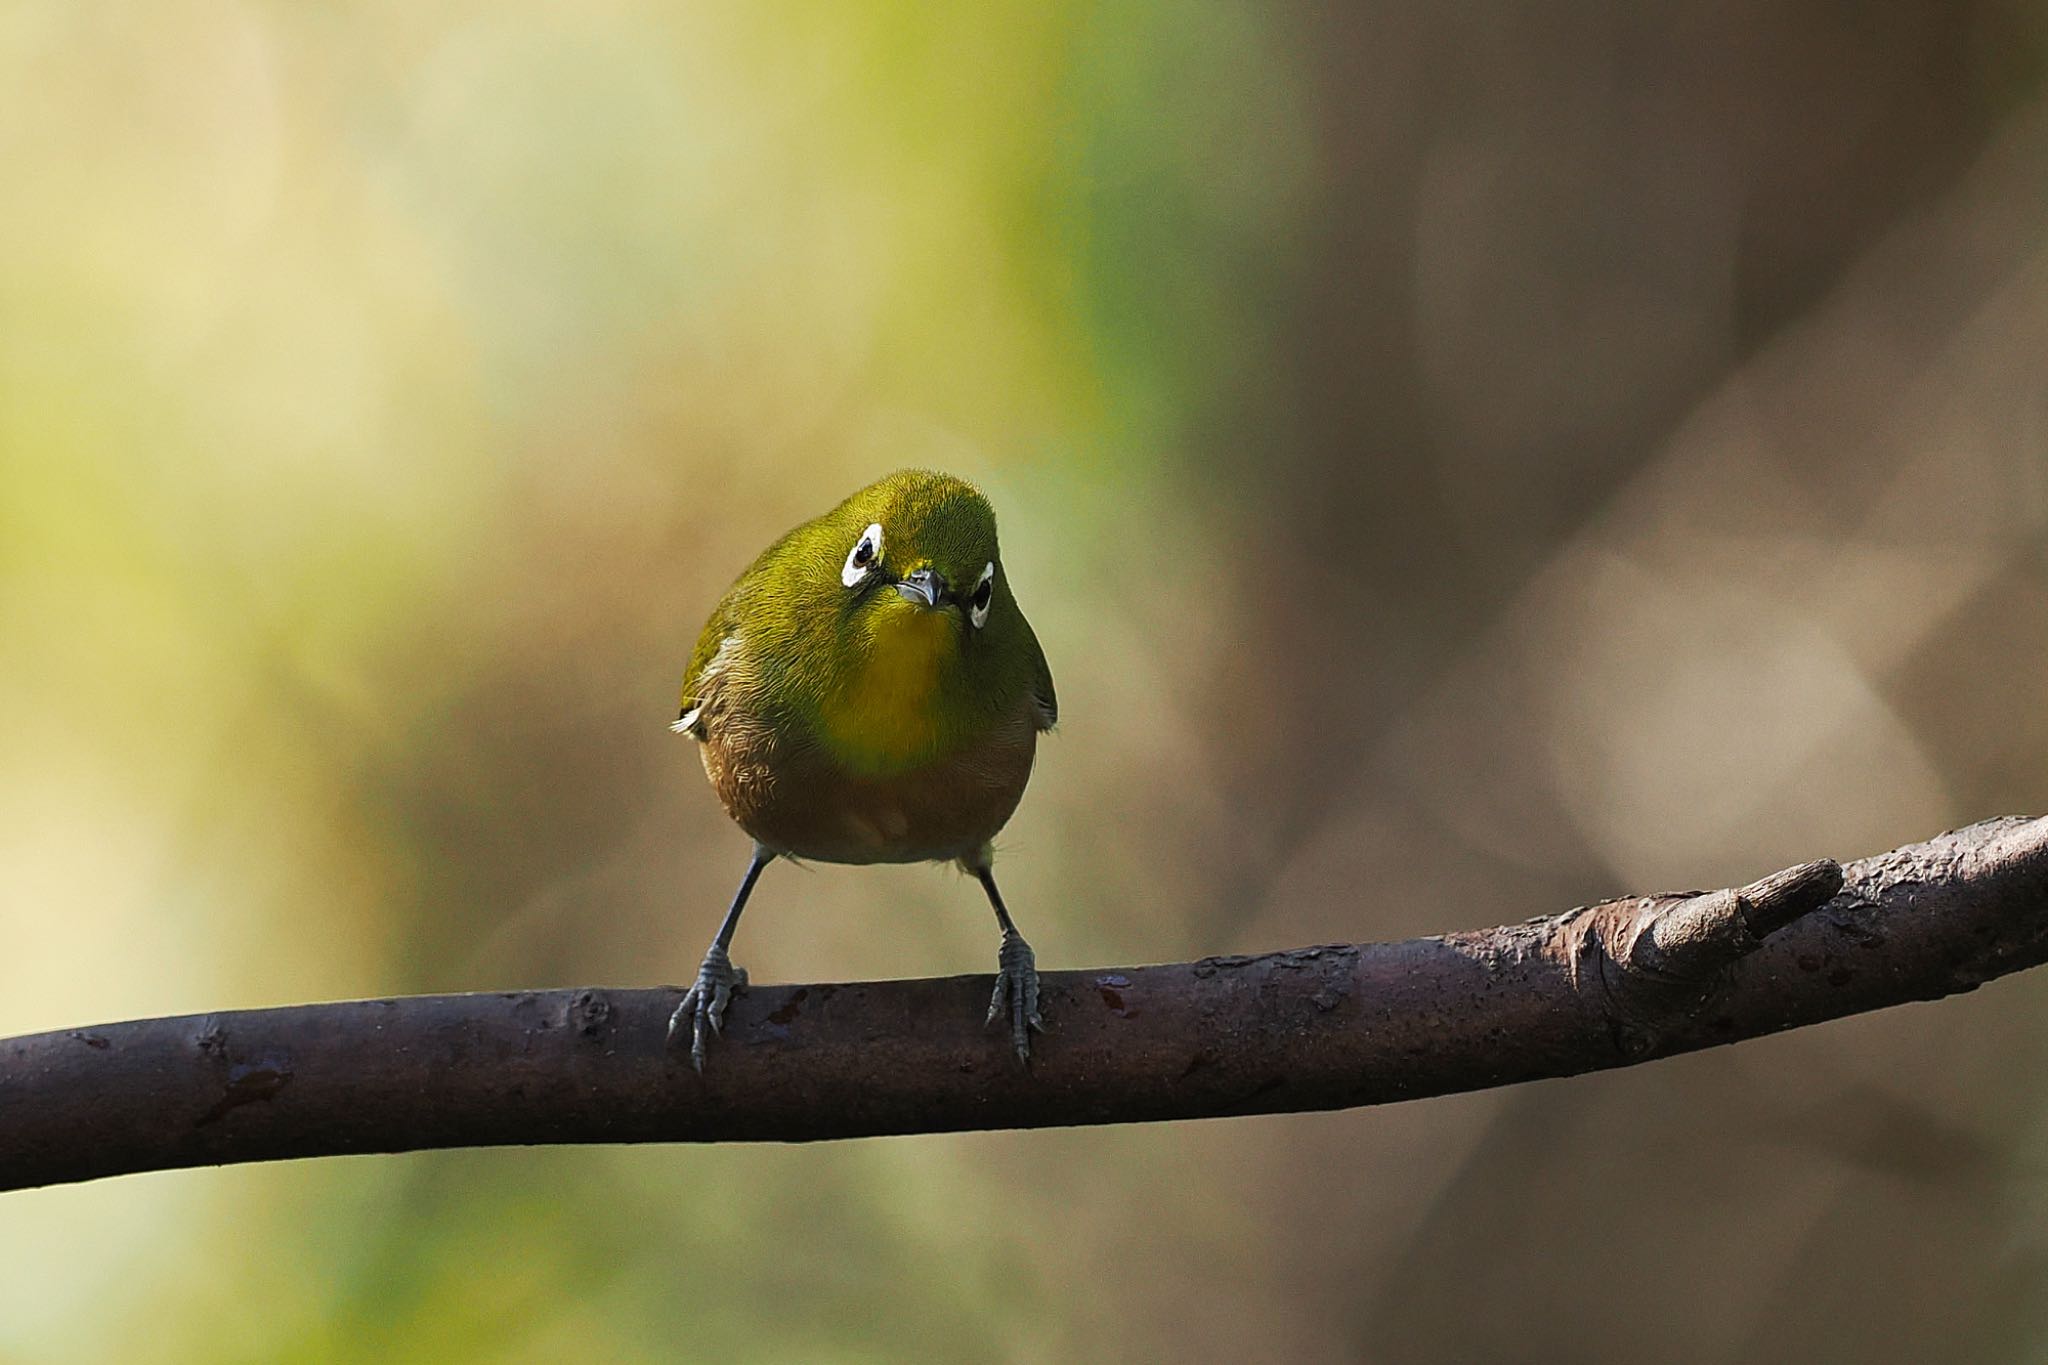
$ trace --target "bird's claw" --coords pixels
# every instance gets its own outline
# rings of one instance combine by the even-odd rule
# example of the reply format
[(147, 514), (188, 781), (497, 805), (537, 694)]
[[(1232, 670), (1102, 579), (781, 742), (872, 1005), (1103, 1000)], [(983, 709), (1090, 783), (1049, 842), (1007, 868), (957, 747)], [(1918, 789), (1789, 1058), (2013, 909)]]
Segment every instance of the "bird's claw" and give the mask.
[(694, 1069), (701, 1074), (704, 1066), (708, 1028), (711, 1035), (722, 1035), (724, 1017), (732, 996), (746, 988), (748, 979), (745, 970), (734, 966), (724, 948), (714, 945), (704, 958), (695, 984), (686, 991), (669, 1022), (668, 1037), (672, 1045), (687, 1022), (691, 1031), (691, 1059)]
[(1040, 984), (1033, 951), (1021, 935), (1011, 930), (1004, 935), (999, 953), (999, 968), (985, 1026), (990, 1026), (1007, 1017), (1012, 1045), (1020, 1062), (1028, 1065), (1030, 1050), (1029, 1036), (1032, 1031), (1044, 1032), (1044, 1024), (1040, 1009)]

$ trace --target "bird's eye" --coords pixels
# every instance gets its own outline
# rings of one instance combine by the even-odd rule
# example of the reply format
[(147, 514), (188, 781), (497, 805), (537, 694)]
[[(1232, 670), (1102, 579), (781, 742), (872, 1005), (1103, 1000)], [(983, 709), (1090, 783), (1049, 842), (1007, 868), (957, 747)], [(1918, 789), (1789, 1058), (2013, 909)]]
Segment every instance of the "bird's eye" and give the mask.
[(842, 569), (842, 585), (853, 588), (866, 578), (869, 571), (880, 558), (882, 547), (882, 529), (879, 524), (870, 524), (850, 552)]
[(983, 571), (970, 598), (970, 622), (976, 629), (985, 625), (992, 601), (994, 564), (990, 562)]

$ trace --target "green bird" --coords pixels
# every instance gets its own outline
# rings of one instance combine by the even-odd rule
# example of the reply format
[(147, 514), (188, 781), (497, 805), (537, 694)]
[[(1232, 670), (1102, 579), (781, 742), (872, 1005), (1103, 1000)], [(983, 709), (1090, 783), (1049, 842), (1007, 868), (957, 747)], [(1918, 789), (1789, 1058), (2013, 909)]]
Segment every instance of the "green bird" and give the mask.
[(852, 864), (954, 861), (981, 881), (1003, 935), (987, 1024), (1005, 1020), (1019, 1061), (1029, 1061), (1029, 1032), (1043, 1029), (1034, 953), (1011, 920), (992, 875), (992, 840), (1017, 808), (1032, 769), (1037, 736), (1057, 721), (1057, 702), (1048, 662), (1012, 592), (999, 554), (995, 516), (986, 498), (969, 483), (942, 473), (909, 469), (883, 478), (774, 542), (730, 587), (703, 628), (683, 682), (680, 717), (671, 728), (698, 739), (704, 770), (728, 814), (755, 842), (751, 861), (698, 974), (670, 1020), (669, 1039), (690, 1031), (692, 1062), (701, 1073), (708, 1034), (720, 1033), (730, 997), (747, 982), (728, 954), (737, 923), (762, 870), (777, 857)]

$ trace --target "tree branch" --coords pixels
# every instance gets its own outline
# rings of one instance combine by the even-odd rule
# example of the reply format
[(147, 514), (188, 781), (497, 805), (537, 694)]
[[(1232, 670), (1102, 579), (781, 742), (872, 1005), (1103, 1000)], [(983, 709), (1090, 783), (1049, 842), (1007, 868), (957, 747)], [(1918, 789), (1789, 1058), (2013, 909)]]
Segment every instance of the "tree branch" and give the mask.
[(702, 1078), (663, 1040), (676, 989), (551, 991), (386, 999), (126, 1022), (0, 1041), (0, 1190), (191, 1165), (458, 1146), (579, 1142), (809, 1140), (878, 1134), (1085, 1124), (1344, 1108), (1617, 1067), (1910, 1001), (1943, 997), (2048, 959), (2048, 818), (1992, 820), (1848, 866), (1811, 862), (1738, 890), (1625, 899), (1509, 926), (1390, 944), (1338, 945), (1149, 967), (1045, 974), (1049, 1026), (1028, 1073), (1014, 1064), (1005, 1037), (981, 1027), (989, 977), (754, 988), (738, 999)]

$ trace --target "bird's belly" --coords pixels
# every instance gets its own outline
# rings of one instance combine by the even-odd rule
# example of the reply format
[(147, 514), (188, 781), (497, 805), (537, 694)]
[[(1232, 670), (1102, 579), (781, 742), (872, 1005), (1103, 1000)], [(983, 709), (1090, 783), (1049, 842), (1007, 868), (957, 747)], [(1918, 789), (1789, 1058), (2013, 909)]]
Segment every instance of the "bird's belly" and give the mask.
[(817, 861), (865, 863), (949, 860), (970, 854), (994, 837), (1015, 810), (1029, 778), (1035, 747), (1035, 729), (1022, 719), (913, 771), (874, 777), (850, 772), (817, 748), (788, 749), (764, 735), (751, 740), (745, 734), (710, 737), (702, 747), (706, 771), (729, 814), (750, 836), (773, 850)]

